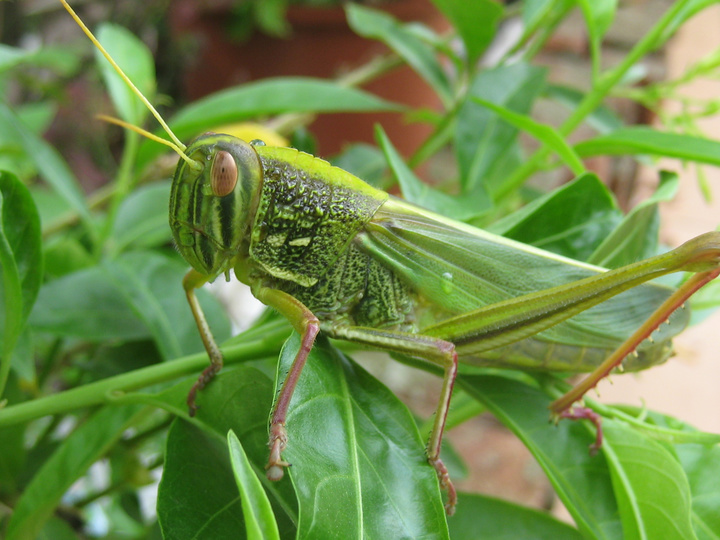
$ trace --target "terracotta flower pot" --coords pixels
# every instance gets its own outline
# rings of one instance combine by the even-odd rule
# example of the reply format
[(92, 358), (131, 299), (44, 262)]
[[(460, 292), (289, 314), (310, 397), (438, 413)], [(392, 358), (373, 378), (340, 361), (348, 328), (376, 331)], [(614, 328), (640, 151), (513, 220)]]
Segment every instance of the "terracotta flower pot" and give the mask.
[[(187, 97), (192, 100), (224, 88), (268, 77), (285, 76), (307, 76), (331, 78), (360, 65), (387, 50), (381, 43), (357, 36), (348, 26), (342, 7), (320, 8), (293, 6), (287, 12), (293, 35), (287, 39), (275, 38), (256, 32), (248, 42), (240, 43), (229, 40), (225, 30), (229, 11), (218, 6), (199, 8), (197, 0), (180, 0), (172, 11), (172, 24), (177, 36), (190, 33), (200, 38), (198, 56), (189, 61), (185, 79)], [(318, 140), (320, 155), (330, 155), (338, 152), (346, 142), (374, 142), (373, 125), (380, 123), (403, 154), (408, 155), (430, 134), (430, 127), (419, 124), (408, 124), (400, 113), (359, 114), (323, 114), (309, 127)], [(368, 84), (365, 89), (383, 98), (415, 107), (439, 108), (439, 101), (431, 88), (409, 68), (401, 67)], [(401, 20), (421, 22), (436, 29), (447, 29), (447, 23), (428, 0), (397, 0), (382, 7)]]

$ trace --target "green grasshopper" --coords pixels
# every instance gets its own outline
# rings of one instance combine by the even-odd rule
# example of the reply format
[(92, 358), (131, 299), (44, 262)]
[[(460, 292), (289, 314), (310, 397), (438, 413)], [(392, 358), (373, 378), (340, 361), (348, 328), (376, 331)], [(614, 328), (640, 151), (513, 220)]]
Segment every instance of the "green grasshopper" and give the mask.
[[(664, 361), (672, 354), (671, 339), (685, 327), (689, 312), (677, 309), (700, 287), (720, 274), (720, 233), (703, 234), (670, 252), (610, 272), (502, 238), (406, 203), (315, 157), (290, 148), (268, 147), (258, 141), (246, 142), (229, 135), (206, 133), (185, 147), (68, 6), (61, 0), (81, 27), (161, 123), (174, 143), (162, 140), (182, 157), (174, 174), (170, 203), (170, 225), (178, 250), (192, 267), (182, 283), (211, 363), (188, 394), (189, 413), (194, 415), (196, 395), (222, 367), (223, 359), (195, 295), (195, 289), (233, 271), (260, 301), (282, 313), (301, 336), (302, 344), (277, 397), (270, 421), (268, 479), (279, 480), (288, 464), (281, 455), (289, 441), (285, 425), (289, 402), (318, 333), (423, 360), (444, 370), (443, 385), (426, 454), (448, 496), (446, 511), (453, 513), (457, 496), (440, 456), (441, 441), (459, 362), (472, 365), (566, 372), (593, 372), (579, 385), (550, 406), (553, 417), (594, 418), (590, 411), (570, 407), (616, 367), (636, 371)], [(677, 291), (645, 281), (676, 271), (696, 272)], [(143, 130), (115, 121), (148, 136)]]

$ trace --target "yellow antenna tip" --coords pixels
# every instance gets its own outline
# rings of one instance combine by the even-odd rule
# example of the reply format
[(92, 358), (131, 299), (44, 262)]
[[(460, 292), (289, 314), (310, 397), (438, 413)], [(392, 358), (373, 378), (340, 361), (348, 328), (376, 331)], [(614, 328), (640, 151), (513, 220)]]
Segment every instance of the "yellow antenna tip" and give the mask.
[(169, 147), (179, 155), (181, 159), (185, 160), (191, 168), (198, 170), (202, 167), (197, 161), (193, 160), (185, 154), (184, 149), (179, 147), (171, 141), (162, 138), (144, 129), (124, 121), (120, 119), (102, 114), (99, 114), (95, 117), (101, 120), (121, 127), (139, 134), (144, 137)]

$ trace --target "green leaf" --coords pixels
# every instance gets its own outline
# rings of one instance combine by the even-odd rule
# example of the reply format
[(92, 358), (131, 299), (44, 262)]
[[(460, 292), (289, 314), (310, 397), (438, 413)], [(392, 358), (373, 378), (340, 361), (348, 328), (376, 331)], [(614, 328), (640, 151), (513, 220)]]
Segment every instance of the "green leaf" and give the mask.
[(349, 25), (355, 32), (364, 37), (380, 40), (393, 50), (425, 80), (437, 93), (445, 103), (449, 103), (452, 97), (450, 83), (432, 47), (428, 45), (409, 30), (407, 25), (401, 23), (385, 12), (350, 3), (346, 7)]
[(476, 494), (460, 493), (456, 515), (448, 520), (452, 540), (465, 540), (488, 539), (497, 540), (530, 539), (579, 540), (583, 538), (577, 529), (555, 519), (545, 513), (498, 499)]
[(596, 175), (588, 173), (568, 183), (537, 199), (488, 227), (488, 231), (551, 251), (577, 260), (586, 261), (618, 225), (622, 218), (622, 214), (618, 208), (612, 195)]
[(140, 415), (144, 414), (139, 406), (105, 406), (73, 431), (59, 446), (48, 460), (42, 465), (26, 488), (15, 506), (7, 528), (7, 540), (34, 540), (46, 521), (51, 517), (61, 498), (74, 482), (84, 475), (88, 468), (114, 446), (127, 429), (136, 423)]
[[(384, 111), (390, 112), (402, 110), (400, 106), (381, 99), (361, 90), (345, 87), (329, 81), (304, 77), (285, 77), (270, 79), (249, 83), (218, 92), (194, 102), (180, 111), (170, 122), (170, 127), (180, 140), (188, 140), (203, 132), (221, 125), (274, 114), (307, 112), (312, 113)], [(157, 144), (147, 142), (141, 146), (138, 158), (138, 168), (141, 168), (166, 149)]]
[(587, 0), (580, 0), (580, 5), (586, 18), (586, 22), (591, 39), (596, 41), (599, 44), (605, 34), (612, 24), (614, 19), (617, 6), (617, 0), (594, 0), (591, 2)]
[[(353, 531), (363, 531), (367, 537), (384, 538), (406, 537), (447, 538), (445, 516), (434, 471), (425, 460), (422, 443), (411, 415), (392, 393), (329, 346), (315, 346), (304, 369), (291, 403), (286, 425), (289, 437), (285, 458), (293, 464), (288, 478), (275, 483), (262, 479), (277, 518), (281, 537), (289, 537), (288, 528), (297, 523), (300, 538), (355, 538)], [(267, 424), (273, 393), (269, 378), (256, 369), (241, 365), (238, 369), (224, 371), (198, 395), (199, 410), (194, 421), (201, 431), (180, 420), (174, 424), (168, 440), (165, 470), (159, 493), (158, 512), (166, 537), (189, 538), (204, 530), (211, 539), (214, 531), (238, 526), (242, 514), (222, 434), (231, 428), (236, 432), (256, 472), (261, 474), (268, 457)], [(191, 380), (152, 398), (151, 402), (165, 401), (167, 409), (186, 416), (185, 400)], [(284, 379), (286, 365), (294, 359), (299, 340), (295, 335), (284, 349), (279, 371)], [(292, 486), (296, 489), (299, 507), (296, 511)]]
[(255, 21), (264, 32), (272, 36), (287, 37), (291, 34), (292, 30), (286, 16), (286, 12), (288, 5), (288, 0), (266, 0), (251, 4)]
[[(677, 441), (688, 440), (692, 437), (698, 437), (698, 441), (705, 440), (710, 444), (691, 443), (685, 444), (674, 444), (672, 450), (680, 463), (689, 482), (692, 499), (692, 523), (698, 538), (714, 540), (720, 537), (720, 515), (717, 511), (720, 506), (720, 486), (716, 480), (720, 474), (720, 447), (716, 442), (719, 435), (711, 434), (710, 437), (684, 422), (667, 415), (637, 407), (623, 406), (619, 408), (636, 418), (643, 417), (649, 434), (658, 435), (652, 428), (671, 430), (673, 434), (670, 440)], [(678, 434), (685, 436), (681, 439)]]
[(79, 56), (75, 53), (61, 48), (45, 47), (40, 49), (12, 47), (4, 44), (0, 44), (0, 74), (19, 65), (26, 66), (35, 66), (48, 68), (56, 72), (67, 76), (76, 70), (79, 64)]
[(376, 135), (378, 143), (385, 154), (386, 159), (401, 188), (403, 196), (407, 200), (443, 215), (447, 215), (459, 220), (466, 220), (479, 214), (483, 211), (491, 207), (490, 201), (486, 199), (483, 191), (473, 192), (470, 197), (457, 198), (435, 189), (418, 179), (405, 163), (386, 135), (381, 126), (376, 126)]
[[(298, 496), (299, 511), (298, 538), (345, 538), (363, 536), (371, 538), (447, 538), (446, 520), (435, 473), (426, 461), (422, 443), (412, 416), (390, 391), (335, 349), (328, 346), (316, 346), (309, 357), (292, 399), (287, 419), (289, 442), (283, 456), (294, 466), (289, 470)], [(301, 344), (295, 333), (283, 349), (278, 367), (279, 381), (283, 379)], [(344, 523), (343, 530), (337, 530), (337, 523)]]
[[(19, 474), (20, 470), (24, 472), (27, 461), (27, 452), (25, 448), (26, 424), (19, 424), (14, 426), (4, 427), (0, 432), (0, 496), (4, 500), (12, 500), (19, 496), (20, 492), (24, 485)], [(21, 399), (17, 390), (17, 386), (12, 383), (17, 380), (12, 378), (5, 395), (9, 402), (13, 403)]]
[(555, 0), (524, 0), (522, 7), (522, 13), (523, 23), (528, 27), (535, 27), (540, 22), (546, 19), (552, 11), (554, 4), (556, 4)]
[(565, 19), (570, 11), (576, 4), (575, 0), (524, 0), (522, 3), (522, 11), (523, 33), (517, 41), (518, 44), (527, 44), (534, 39), (542, 43), (546, 41), (555, 30), (558, 25)]
[[(103, 265), (105, 274), (122, 294), (126, 303), (138, 316), (150, 331), (164, 359), (168, 360), (204, 350), (193, 318), (182, 289), (182, 279), (187, 269), (185, 265), (152, 252), (130, 252), (112, 261), (106, 261)], [(217, 341), (221, 343), (229, 337), (229, 324), (226, 316), (222, 314), (216, 301), (210, 310), (206, 299), (203, 299), (203, 309)]]
[(120, 292), (108, 279), (102, 268), (97, 266), (67, 275), (46, 284), (41, 288), (36, 305), (28, 323), (35, 329), (45, 331), (58, 335), (74, 336), (93, 341), (112, 339), (137, 339), (149, 337), (149, 331), (125, 302)]
[(24, 383), (33, 385), (36, 381), (37, 377), (35, 348), (36, 346), (36, 340), (30, 331), (28, 326), (25, 326), (17, 340), (11, 358), (11, 371)]
[(588, 262), (608, 268), (617, 268), (657, 254), (658, 248), (658, 235), (659, 223), (658, 204), (673, 199), (679, 187), (679, 178), (676, 173), (661, 171), (660, 178), (660, 183), (655, 193), (649, 198), (637, 205), (594, 251)]
[(248, 459), (237, 436), (231, 429), (228, 433), (228, 444), (230, 451), (230, 458), (236, 482), (240, 492), (247, 537), (251, 539), (270, 539), (279, 538), (278, 528), (269, 501), (262, 488), (261, 484)]
[[(104, 22), (97, 31), (97, 38), (116, 63), (125, 73), (141, 93), (151, 102), (154, 97), (156, 86), (154, 68), (154, 60), (148, 48), (136, 37), (126, 29), (120, 26)], [(100, 51), (96, 49), (95, 54), (110, 95), (117, 110), (123, 120), (134, 125), (141, 125), (149, 112), (147, 108), (115, 70)]]
[(525, 64), (520, 63), (480, 72), (471, 83), (468, 99), (459, 107), (455, 135), (455, 148), (464, 194), (481, 188), (490, 193), (496, 190), (508, 176), (508, 170), (504, 166), (506, 159), (516, 151), (515, 144), (518, 132), (517, 128), (499, 120), (497, 114), (478, 104), (472, 97), (476, 96), (518, 113), (527, 114), (536, 98), (542, 91), (545, 78), (545, 70)]
[[(37, 170), (31, 156), (27, 155), (13, 130), (4, 130), (0, 131), (0, 169), (15, 173), (20, 180), (27, 184), (37, 175)], [(45, 132), (54, 118), (58, 108), (56, 103), (45, 101), (23, 105), (14, 105), (13, 110), (22, 125), (33, 133), (39, 135)]]
[(465, 390), (481, 402), (526, 445), (545, 472), (559, 497), (571, 515), (582, 535), (587, 538), (610, 539), (622, 538), (622, 533), (608, 467), (602, 456), (589, 456), (588, 448), (594, 438), (582, 424), (566, 421), (554, 426), (548, 421), (550, 399), (538, 389), (515, 380), (497, 376), (478, 376), (461, 376), (459, 380)]
[(55, 149), (24, 126), (5, 103), (0, 103), (0, 128), (15, 137), (44, 179), (79, 215), (88, 233), (94, 238), (95, 230), (87, 203), (79, 183), (70, 170), (67, 164)]
[(227, 457), (227, 448), (221, 440), (193, 425), (175, 420), (167, 437), (165, 465), (158, 493), (157, 512), (164, 538), (181, 540), (187, 538), (207, 539), (220, 538), (243, 538), (242, 533), (245, 528), (238, 490), (233, 480), (233, 472)]
[(692, 296), (689, 303), (691, 307), (691, 318), (690, 325), (698, 324), (713, 313), (720, 305), (720, 283), (717, 279), (704, 286)]
[(592, 51), (594, 75), (598, 76), (601, 64), (601, 46), (603, 37), (611, 25), (614, 19), (617, 6), (617, 0), (580, 0), (579, 4), (584, 16), (589, 36), (591, 52)]
[(38, 535), (37, 540), (81, 540), (79, 533), (75, 531), (67, 520), (53, 516), (45, 524), (42, 530)]
[[(30, 320), (34, 328), (60, 335), (72, 336), (93, 341), (116, 339), (130, 340), (153, 337), (163, 357), (169, 359), (204, 350), (182, 288), (182, 280), (187, 268), (184, 263), (153, 252), (130, 252), (100, 265), (67, 275), (43, 286)], [(218, 341), (223, 342), (229, 335), (229, 323), (218, 302), (210, 302), (206, 291), (198, 291), (201, 304)]]
[(720, 446), (716, 445), (712, 446), (695, 444), (687, 444), (674, 447), (678, 458), (687, 476), (692, 496), (693, 525), (699, 539), (715, 539), (720, 538), (720, 495), (720, 487), (716, 481), (720, 476)]
[[(605, 105), (601, 105), (594, 110), (585, 119), (588, 125), (592, 127), (600, 133), (606, 133), (615, 131), (624, 127), (623, 120), (611, 109)], [(587, 94), (575, 88), (560, 85), (548, 84), (546, 94), (548, 98), (553, 99), (562, 104), (570, 111), (578, 107), (585, 98)]]
[(114, 250), (119, 253), (131, 246), (139, 248), (155, 247), (162, 244), (169, 243), (172, 237), (166, 212), (158, 212), (158, 208), (164, 208), (169, 200), (171, 181), (163, 181), (140, 187), (133, 191), (122, 201), (113, 225), (111, 240)]
[(679, 159), (720, 166), (720, 141), (689, 135), (661, 132), (648, 127), (628, 127), (580, 143), (575, 146), (576, 152), (583, 157), (598, 155), (635, 155), (642, 154), (663, 157), (673, 157)]
[(69, 236), (64, 235), (58, 238), (54, 238), (46, 242), (44, 249), (44, 268), (46, 280), (60, 277), (92, 266), (96, 263), (93, 257), (79, 239)]
[(695, 538), (690, 518), (691, 498), (688, 481), (678, 461), (667, 448), (619, 422), (606, 419), (603, 423), (604, 438), (603, 451), (608, 460), (623, 527), (624, 539), (642, 538), (687, 539)]
[(387, 171), (387, 162), (381, 150), (373, 145), (361, 143), (357, 143), (346, 146), (341, 153), (332, 159), (332, 164), (356, 176), (374, 187), (380, 188), (383, 178)]
[(12, 353), (37, 297), (42, 278), (42, 259), (40, 223), (38, 213), (29, 191), (14, 175), (0, 171), (0, 335), (2, 339), (0, 350), (0, 397), (9, 372)]
[(24, 49), (10, 46), (4, 44), (0, 44), (0, 72), (10, 69), (23, 62), (24, 58), (26, 58), (29, 53)]
[(451, 22), (461, 37), (467, 51), (467, 63), (472, 66), (493, 40), (497, 31), (497, 27), (503, 15), (503, 8), (499, 3), (492, 0), (433, 0), (433, 2)]
[[(3, 274), (2, 284), (13, 282), (17, 287), (17, 291), (7, 292), (7, 296), (17, 297), (17, 304), (13, 303), (13, 317), (0, 318), (1, 328), (7, 328), (14, 319), (17, 326), (22, 327), (30, 312), (37, 296), (42, 278), (42, 260), (40, 224), (37, 210), (29, 191), (14, 175), (0, 171), (0, 247), (0, 263), (0, 270)], [(7, 330), (2, 334), (8, 336)], [(2, 289), (0, 289), (0, 299), (2, 294)]]
[(528, 133), (555, 152), (565, 164), (575, 175), (579, 175), (585, 172), (585, 168), (579, 157), (560, 134), (560, 133), (551, 126), (537, 122), (528, 116), (519, 114), (480, 98), (474, 97), (474, 101), (491, 110), (515, 127)]
[[(32, 195), (39, 212), (41, 222), (44, 230), (66, 219), (70, 213), (74, 212), (73, 208), (63, 197), (59, 197), (56, 191), (44, 183), (37, 183), (29, 186)], [(54, 235), (48, 240), (55, 240)], [(37, 172), (32, 173), (37, 175)]]
[[(225, 434), (231, 429), (236, 433), (253, 466), (266, 488), (282, 538), (294, 537), (298, 518), (295, 499), (291, 483), (287, 481), (272, 483), (264, 478), (264, 465), (268, 459), (267, 423), (273, 397), (271, 379), (256, 368), (244, 365), (235, 369), (225, 370), (198, 394), (197, 402), (200, 407), (193, 424), (179, 419), (174, 422), (168, 435), (164, 471), (158, 494), (158, 516), (165, 538), (235, 538), (244, 528), (243, 512), (229, 457)], [(194, 377), (154, 397), (164, 403), (164, 408), (186, 416), (187, 406), (185, 402), (191, 384), (195, 382)]]

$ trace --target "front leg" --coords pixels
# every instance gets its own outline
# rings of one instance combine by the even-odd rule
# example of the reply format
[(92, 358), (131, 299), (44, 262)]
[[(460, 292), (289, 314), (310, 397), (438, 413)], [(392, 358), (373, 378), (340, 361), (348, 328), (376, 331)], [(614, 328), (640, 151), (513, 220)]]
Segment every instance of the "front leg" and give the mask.
[(275, 481), (280, 480), (284, 474), (284, 468), (291, 465), (282, 459), (281, 455), (287, 444), (287, 432), (285, 426), (289, 404), (302, 371), (320, 328), (318, 319), (305, 305), (287, 293), (278, 290), (260, 286), (253, 289), (253, 293), (256, 298), (265, 304), (276, 309), (287, 318), (293, 327), (301, 336), (301, 346), (282, 385), (280, 392), (276, 400), (270, 423), (270, 434), (269, 443), (270, 453), (269, 460), (265, 468), (268, 479)]
[(195, 290), (208, 282), (208, 277), (202, 274), (191, 268), (183, 279), (183, 287), (202, 340), (210, 360), (210, 364), (201, 374), (189, 392), (187, 402), (190, 417), (194, 416), (198, 408), (195, 402), (196, 394), (206, 386), (223, 367), (223, 358), (214, 338), (195, 294)]

